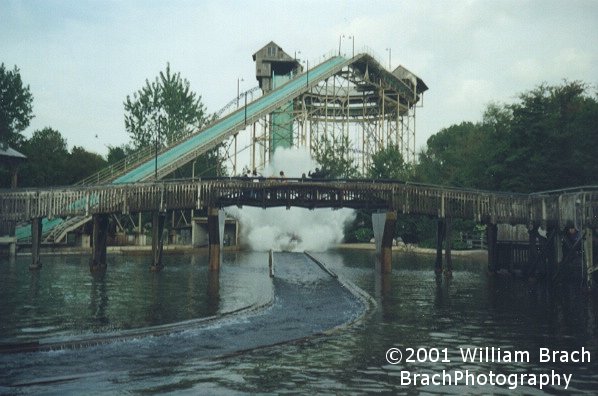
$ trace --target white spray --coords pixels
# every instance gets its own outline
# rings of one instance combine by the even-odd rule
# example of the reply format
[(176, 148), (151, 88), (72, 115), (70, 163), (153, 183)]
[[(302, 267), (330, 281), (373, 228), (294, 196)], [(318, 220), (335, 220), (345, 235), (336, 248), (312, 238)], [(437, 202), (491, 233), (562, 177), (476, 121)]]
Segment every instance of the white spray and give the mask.
[[(242, 242), (247, 243), (251, 249), (258, 251), (264, 251), (272, 249), (276, 251), (323, 251), (342, 242), (344, 225), (353, 220), (355, 215), (353, 209), (343, 209), (333, 210), (328, 208), (311, 210), (293, 207), (289, 209), (283, 208), (272, 208), (266, 209), (250, 207), (237, 208), (230, 207), (225, 210), (229, 215), (238, 219), (240, 224)], [(310, 170), (314, 170), (318, 165), (311, 157), (307, 149), (297, 148), (290, 149), (278, 148), (275, 153), (269, 165), (264, 171), (264, 177), (277, 177), (281, 170), (288, 177), (301, 177), (303, 173), (307, 174)]]

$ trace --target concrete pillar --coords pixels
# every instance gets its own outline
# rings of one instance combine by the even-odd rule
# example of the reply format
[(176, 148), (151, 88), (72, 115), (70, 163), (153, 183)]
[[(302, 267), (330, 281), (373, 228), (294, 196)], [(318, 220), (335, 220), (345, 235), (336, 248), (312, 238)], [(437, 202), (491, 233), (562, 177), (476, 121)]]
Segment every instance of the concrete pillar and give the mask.
[(32, 270), (37, 270), (41, 268), (40, 254), (42, 234), (42, 218), (33, 218), (31, 222), (32, 248), (31, 246), (32, 260), (29, 269)]
[(372, 213), (372, 222), (377, 253), (381, 267), (381, 273), (392, 273), (392, 244), (394, 237), (397, 215), (397, 211), (387, 211), (389, 212)]
[(498, 229), (497, 224), (489, 223), (486, 230), (487, 234), (488, 252), (488, 270), (491, 272), (495, 272), (498, 270), (497, 255), (497, 243)]
[(150, 271), (156, 272), (161, 270), (163, 266), (162, 264), (163, 242), (163, 234), (165, 219), (165, 214), (155, 210), (152, 214), (152, 263), (150, 267)]
[(104, 271), (106, 268), (106, 255), (107, 239), (109, 220), (109, 215), (105, 214), (95, 214), (92, 218), (93, 223), (92, 248), (92, 257), (90, 265), (90, 271), (93, 272)]
[(209, 250), (209, 269), (212, 271), (219, 271), (222, 246), (224, 234), (224, 227), (225, 215), (223, 210), (219, 210), (218, 208), (210, 207), (208, 210), (208, 228)]
[(441, 218), (438, 218), (437, 221), (436, 245), (436, 249), (435, 272), (441, 274), (443, 265), (443, 256), (442, 254), (443, 244), (445, 237), (445, 233), (446, 229), (445, 224), (445, 220)]

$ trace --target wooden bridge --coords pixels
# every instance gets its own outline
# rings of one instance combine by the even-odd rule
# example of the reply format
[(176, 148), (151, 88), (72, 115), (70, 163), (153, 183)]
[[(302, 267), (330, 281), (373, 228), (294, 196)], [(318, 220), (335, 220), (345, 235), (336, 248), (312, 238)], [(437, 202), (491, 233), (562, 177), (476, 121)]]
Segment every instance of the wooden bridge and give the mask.
[[(36, 189), (5, 190), (0, 193), (0, 222), (9, 223), (31, 221), (35, 267), (36, 246), (41, 236), (41, 218), (84, 217), (94, 220), (94, 262), (101, 267), (105, 256), (105, 238), (108, 214), (126, 214), (140, 212), (154, 212), (154, 229), (161, 233), (164, 213), (171, 210), (188, 209), (207, 209), (210, 246), (216, 257), (219, 247), (217, 218), (219, 209), (227, 206), (288, 207), (376, 209), (385, 213), (381, 255), (385, 270), (390, 271), (390, 252), (396, 218), (399, 214), (417, 214), (439, 218), (439, 235), (446, 235), (446, 227), (453, 218), (470, 219), (489, 225), (489, 261), (492, 265), (492, 241), (496, 241), (496, 224), (524, 224), (534, 231), (539, 227), (551, 230), (562, 230), (569, 222), (585, 233), (585, 250), (589, 252), (587, 263), (588, 275), (593, 271), (592, 254), (592, 233), (598, 226), (598, 187), (586, 187), (531, 194), (518, 194), (462, 189), (394, 181), (239, 178), (220, 178), (214, 179), (160, 181), (153, 183), (117, 184)], [(159, 269), (161, 253), (161, 237), (154, 236), (154, 265)], [(213, 267), (219, 266), (214, 259)]]

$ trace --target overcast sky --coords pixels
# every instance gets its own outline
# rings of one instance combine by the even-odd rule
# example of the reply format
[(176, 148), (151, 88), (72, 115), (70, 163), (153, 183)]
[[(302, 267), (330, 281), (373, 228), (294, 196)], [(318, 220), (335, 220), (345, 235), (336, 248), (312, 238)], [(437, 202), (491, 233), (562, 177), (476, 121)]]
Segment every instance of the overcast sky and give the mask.
[[(101, 154), (107, 154), (106, 146), (127, 143), (128, 136), (124, 128), (123, 101), (143, 86), (146, 78), (153, 80), (167, 63), (189, 81), (192, 89), (200, 95), (209, 112), (215, 112), (236, 96), (237, 78), (243, 78), (242, 91), (257, 85), (252, 54), (273, 39), (289, 54), (298, 52), (312, 64), (338, 48), (340, 35), (354, 35), (356, 52), (365, 48), (387, 66), (390, 47), (392, 68), (403, 65), (424, 80), (429, 89), (424, 96), (424, 107), (417, 109), (417, 146), (421, 147), (432, 134), (455, 123), (480, 120), (485, 106), (491, 102), (514, 102), (519, 93), (529, 90), (541, 83), (558, 84), (564, 80), (581, 80), (595, 86), (598, 82), (598, 0), (471, 1), (414, 0), (410, 1), (263, 1), (66, 1), (0, 0), (0, 61), (9, 67), (19, 66), (24, 83), (29, 84), (34, 97), (33, 110), (35, 116), (25, 134), (29, 138), (35, 130), (48, 126), (61, 131), (70, 147), (77, 145)], [(351, 41), (344, 39), (342, 51), (350, 54)]]

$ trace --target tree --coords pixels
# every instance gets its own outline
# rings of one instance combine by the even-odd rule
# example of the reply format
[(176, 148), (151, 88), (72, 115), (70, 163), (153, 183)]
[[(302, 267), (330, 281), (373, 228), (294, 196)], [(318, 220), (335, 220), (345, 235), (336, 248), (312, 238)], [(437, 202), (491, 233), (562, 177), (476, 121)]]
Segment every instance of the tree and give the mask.
[(125, 126), (132, 139), (133, 148), (138, 149), (152, 145), (156, 136), (160, 146), (168, 146), (185, 136), (202, 127), (206, 121), (205, 109), (201, 101), (201, 97), (192, 92), (188, 81), (181, 78), (180, 73), (171, 73), (170, 67), (168, 63), (165, 72), (160, 72), (153, 83), (146, 79), (146, 85), (132, 96), (128, 96), (124, 102), (125, 114)]
[(516, 103), (505, 105), (492, 104), (487, 107), (481, 123), (466, 122), (446, 128), (429, 138), (426, 149), (422, 151), (416, 171), (418, 180), (438, 184), (517, 192), (531, 192), (598, 183), (598, 163), (595, 159), (595, 151), (598, 146), (598, 134), (595, 129), (598, 124), (598, 97), (588, 94), (588, 86), (579, 82), (565, 82), (558, 86), (541, 85), (530, 91), (522, 93)]
[(204, 177), (218, 177), (227, 175), (227, 170), (224, 157), (221, 152), (224, 148), (222, 143), (209, 150), (205, 153), (199, 156), (193, 161), (174, 171), (170, 176), (172, 178), (182, 178), (194, 176), (195, 178)]
[(477, 164), (483, 162), (484, 156), (480, 148), (484, 139), (484, 134), (479, 124), (464, 122), (443, 129), (428, 139), (426, 149), (420, 153), (416, 174), (417, 172), (417, 180), (430, 183), (466, 187), (473, 187), (477, 182), (480, 168)]
[(108, 145), (108, 153), (106, 158), (108, 166), (114, 164), (122, 160), (135, 151), (129, 144), (124, 144), (120, 146), (114, 146)]
[(20, 74), (20, 70), (15, 66), (12, 71), (6, 69), (3, 62), (0, 66), (0, 143), (4, 143), (10, 145), (14, 145), (19, 147), (23, 139), (20, 133), (28, 126), (32, 116), (32, 102), (33, 98), (28, 85), (24, 87)]
[(320, 174), (322, 177), (339, 178), (348, 178), (355, 177), (359, 174), (357, 166), (349, 155), (351, 149), (351, 145), (347, 136), (338, 136), (330, 138), (324, 135), (314, 150), (314, 158), (321, 166)]
[(69, 177), (68, 184), (73, 184), (97, 172), (107, 165), (107, 161), (103, 159), (100, 155), (86, 151), (83, 147), (74, 146), (71, 151), (71, 152), (66, 161), (66, 169)]
[(410, 178), (409, 167), (404, 161), (403, 157), (398, 147), (393, 145), (383, 148), (372, 156), (372, 162), (367, 172), (368, 177), (376, 179), (391, 179), (406, 180)]
[(543, 84), (533, 90), (520, 95), (519, 102), (509, 106), (513, 114), (512, 131), (509, 142), (509, 155), (503, 166), (508, 168), (509, 174), (519, 173), (518, 177), (512, 181), (505, 179), (499, 188), (525, 192), (544, 190), (596, 183), (598, 179), (598, 167), (595, 160), (595, 153), (598, 136), (596, 129), (598, 118), (598, 102), (596, 97), (589, 96), (586, 92), (588, 87), (580, 82), (565, 82), (559, 86), (550, 86)]
[(111, 165), (125, 158), (127, 155), (126, 145), (120, 146), (110, 146), (109, 144), (108, 149), (109, 151), (106, 158), (108, 165)]
[(67, 162), (69, 157), (69, 153), (67, 149), (67, 142), (58, 131), (48, 127), (41, 130), (35, 131), (30, 139), (24, 143), (22, 148), (23, 152), (28, 158), (21, 169), (20, 176), (20, 185), (27, 187), (39, 187), (63, 185), (69, 184), (70, 180), (68, 173), (73, 169), (67, 169)]

